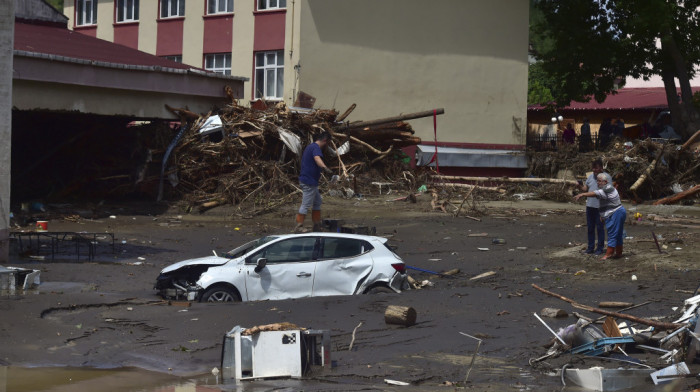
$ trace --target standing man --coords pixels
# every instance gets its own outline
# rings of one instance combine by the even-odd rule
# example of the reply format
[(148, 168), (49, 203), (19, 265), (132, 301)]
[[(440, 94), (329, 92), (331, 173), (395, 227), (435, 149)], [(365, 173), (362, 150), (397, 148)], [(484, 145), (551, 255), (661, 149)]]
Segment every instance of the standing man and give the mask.
[[(598, 255), (603, 254), (604, 243), (605, 239), (605, 232), (602, 220), (601, 221), (599, 212), (600, 204), (598, 198), (591, 194), (586, 201), (586, 217), (588, 236), (588, 246), (585, 253), (590, 254), (594, 253)], [(592, 174), (587, 178), (585, 183), (580, 183), (579, 187), (582, 191), (591, 193), (598, 190), (597, 179), (598, 174), (604, 173), (608, 180), (608, 184), (612, 184), (612, 180), (609, 174), (603, 172), (603, 165), (601, 159), (596, 159), (592, 164)], [(598, 236), (598, 244), (595, 248), (595, 242), (596, 232)]]
[(300, 186), (303, 193), (301, 206), (296, 217), (296, 224), (295, 231), (301, 231), (308, 209), (312, 207), (312, 219), (315, 231), (320, 230), (322, 198), (318, 188), (321, 173), (321, 169), (331, 174), (332, 172), (324, 163), (322, 159), (323, 155), (322, 150), (328, 143), (331, 139), (331, 134), (326, 131), (314, 136), (314, 142), (305, 148), (301, 160), (301, 170), (299, 178)]
[(597, 175), (597, 190), (576, 195), (573, 199), (577, 200), (581, 197), (589, 197), (593, 196), (600, 200), (600, 213), (605, 222), (608, 236), (608, 245), (606, 255), (600, 259), (605, 260), (611, 258), (621, 258), (623, 250), (624, 224), (626, 217), (626, 209), (622, 206), (620, 198), (616, 189), (612, 184), (607, 173), (601, 173)]

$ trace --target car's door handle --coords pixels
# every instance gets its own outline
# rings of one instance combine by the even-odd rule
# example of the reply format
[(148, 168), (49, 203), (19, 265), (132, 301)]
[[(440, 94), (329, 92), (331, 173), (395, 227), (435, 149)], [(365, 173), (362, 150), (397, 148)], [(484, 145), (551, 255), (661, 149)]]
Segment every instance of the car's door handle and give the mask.
[(311, 275), (310, 273), (302, 272), (301, 272), (296, 275), (298, 277), (310, 277)]

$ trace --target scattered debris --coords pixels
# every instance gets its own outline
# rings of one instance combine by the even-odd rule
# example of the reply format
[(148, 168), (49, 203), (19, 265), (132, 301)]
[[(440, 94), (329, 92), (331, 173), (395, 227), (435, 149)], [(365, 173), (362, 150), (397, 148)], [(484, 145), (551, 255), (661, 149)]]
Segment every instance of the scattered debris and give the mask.
[(411, 385), (410, 383), (399, 381), (387, 379), (383, 379), (386, 384), (400, 386), (407, 386)]
[(352, 338), (348, 348), (348, 351), (352, 351), (353, 346), (355, 341), (356, 335), (357, 330), (363, 325), (363, 322), (360, 322), (353, 330), (352, 334)]
[(544, 308), (540, 311), (540, 315), (544, 317), (557, 318), (561, 318), (568, 317), (568, 313), (564, 310), (563, 309), (551, 308)]
[[(650, 381), (657, 384), (677, 378), (697, 377), (689, 371), (686, 362), (691, 363), (695, 361), (700, 345), (700, 336), (690, 330), (700, 331), (700, 295), (685, 299), (681, 316), (673, 323), (665, 322), (659, 317), (645, 319), (624, 314), (610, 312), (579, 304), (570, 299), (543, 289), (533, 284), (534, 288), (544, 293), (571, 303), (574, 307), (592, 312), (607, 314), (601, 330), (592, 323), (599, 321), (574, 313), (579, 318), (577, 322), (555, 333), (539, 316), (535, 315), (556, 338), (545, 355), (529, 360), (532, 367), (542, 367), (544, 372), (552, 372), (556, 370), (564, 385), (569, 382), (587, 389), (598, 391), (635, 390), (651, 390)], [(599, 307), (625, 307), (619, 311), (629, 310), (648, 304), (649, 302), (635, 305), (627, 302), (605, 301), (599, 303)], [(625, 323), (618, 324), (614, 318), (624, 318), (636, 324), (650, 325), (648, 329), (638, 329)], [(566, 361), (563, 365), (555, 363), (559, 359)], [(642, 357), (633, 356), (642, 353)], [(576, 368), (571, 367), (575, 362)]]
[(477, 280), (489, 277), (496, 275), (496, 272), (494, 271), (488, 271), (470, 278), (470, 280)]

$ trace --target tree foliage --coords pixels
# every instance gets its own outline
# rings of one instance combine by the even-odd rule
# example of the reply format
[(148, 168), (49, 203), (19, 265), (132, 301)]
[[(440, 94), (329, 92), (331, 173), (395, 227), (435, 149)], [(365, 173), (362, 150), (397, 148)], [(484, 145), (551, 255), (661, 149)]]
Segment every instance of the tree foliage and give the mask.
[[(532, 0), (534, 8), (542, 16), (531, 25), (531, 42), (537, 59), (541, 61), (542, 68), (556, 86), (552, 91), (554, 99), (559, 107), (566, 106), (573, 100), (586, 102), (592, 98), (601, 102), (620, 85), (624, 83), (624, 77), (629, 76), (646, 79), (653, 75), (660, 75), (664, 81), (667, 98), (676, 130), (682, 135), (686, 136), (700, 127), (700, 117), (692, 102), (690, 81), (700, 61), (700, 0), (681, 0), (677, 1), (653, 0)], [(681, 103), (677, 98), (675, 83), (676, 78), (681, 88)]]
[(49, 4), (61, 12), (63, 12), (63, 8), (64, 0), (46, 0)]
[(554, 97), (551, 91), (554, 85), (546, 72), (543, 71), (540, 63), (534, 63), (529, 65), (528, 74), (528, 105), (548, 105), (554, 101)]

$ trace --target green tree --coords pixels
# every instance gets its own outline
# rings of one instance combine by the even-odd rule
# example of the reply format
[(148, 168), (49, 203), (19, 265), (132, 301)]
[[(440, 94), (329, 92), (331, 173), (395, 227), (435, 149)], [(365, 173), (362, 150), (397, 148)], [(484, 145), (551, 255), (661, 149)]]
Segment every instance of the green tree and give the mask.
[[(551, 91), (558, 106), (567, 106), (572, 100), (585, 101), (593, 98), (601, 103), (609, 93), (613, 93), (625, 76), (648, 78), (653, 75), (660, 75), (663, 79), (674, 129), (685, 138), (700, 128), (700, 116), (693, 103), (690, 81), (700, 60), (700, 0), (667, 1), (663, 0), (533, 0), (534, 6), (543, 16), (531, 26), (531, 42), (545, 42), (533, 51), (556, 87)], [(676, 96), (675, 78), (681, 87), (681, 100)]]
[(63, 6), (64, 0), (46, 0), (49, 4), (61, 12), (63, 12)]
[(534, 63), (529, 65), (528, 70), (528, 105), (548, 105), (552, 103), (554, 99), (551, 89), (553, 84), (547, 74), (543, 71), (540, 63)]

